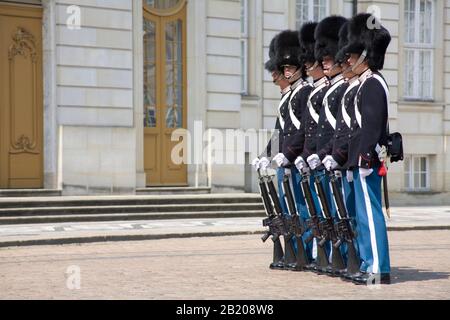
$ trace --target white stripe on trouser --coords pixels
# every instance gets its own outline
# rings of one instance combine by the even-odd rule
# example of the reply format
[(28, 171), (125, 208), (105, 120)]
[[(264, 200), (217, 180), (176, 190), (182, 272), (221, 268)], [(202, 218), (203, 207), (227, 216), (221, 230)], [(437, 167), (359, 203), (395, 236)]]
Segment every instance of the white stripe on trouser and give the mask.
[(371, 200), (369, 195), (367, 186), (366, 177), (362, 178), (360, 177), (361, 184), (364, 195), (364, 198), (366, 209), (368, 221), (370, 235), (372, 255), (373, 259), (373, 268), (372, 273), (379, 273), (379, 265), (378, 250), (376, 238), (375, 227), (372, 208), (371, 204)]
[(312, 256), (315, 261), (317, 258), (317, 243), (316, 238), (313, 239), (312, 252)]

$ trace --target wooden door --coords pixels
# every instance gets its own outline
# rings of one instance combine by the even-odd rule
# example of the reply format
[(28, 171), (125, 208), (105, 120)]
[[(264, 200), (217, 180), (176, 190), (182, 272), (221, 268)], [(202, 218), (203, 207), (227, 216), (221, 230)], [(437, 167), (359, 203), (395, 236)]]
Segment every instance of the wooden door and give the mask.
[(170, 186), (187, 185), (187, 169), (186, 164), (176, 164), (171, 160), (172, 148), (180, 141), (172, 142), (171, 137), (174, 130), (187, 127), (186, 85), (186, 6), (184, 2), (176, 6), (171, 13), (169, 9), (160, 14), (144, 6), (144, 163), (148, 186), (172, 185)]
[(0, 2), (0, 188), (43, 188), (43, 99), (42, 60), (42, 11), (40, 7), (21, 5), (14, 5)]

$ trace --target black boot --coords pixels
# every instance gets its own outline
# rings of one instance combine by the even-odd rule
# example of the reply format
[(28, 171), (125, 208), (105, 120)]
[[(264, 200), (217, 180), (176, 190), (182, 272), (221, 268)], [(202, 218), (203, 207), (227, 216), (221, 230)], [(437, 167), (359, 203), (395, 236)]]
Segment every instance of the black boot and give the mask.
[(354, 273), (345, 272), (341, 274), (341, 280), (349, 282), (352, 282), (354, 278), (359, 277), (360, 277), (366, 274), (367, 273), (362, 272), (358, 272)]
[(353, 278), (353, 283), (359, 285), (368, 285), (366, 286), (381, 284), (390, 284), (391, 282), (389, 273), (379, 273), (381, 274), (366, 273), (366, 274), (356, 277)]

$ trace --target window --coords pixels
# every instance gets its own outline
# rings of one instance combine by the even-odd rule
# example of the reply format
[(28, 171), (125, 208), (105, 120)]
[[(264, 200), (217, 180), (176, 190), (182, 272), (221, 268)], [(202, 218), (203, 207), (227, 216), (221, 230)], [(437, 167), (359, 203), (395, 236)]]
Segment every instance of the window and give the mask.
[(413, 191), (428, 191), (430, 187), (429, 180), (429, 158), (425, 156), (409, 156), (405, 157), (404, 166), (404, 185), (406, 190)]
[(164, 10), (169, 9), (174, 7), (180, 3), (180, 0), (145, 0), (144, 3), (148, 6), (152, 8)]
[(299, 30), (302, 24), (309, 21), (319, 21), (326, 17), (329, 13), (329, 0), (296, 0), (296, 29)]
[(404, 28), (405, 32), (404, 36), (405, 42), (404, 46), (405, 68), (404, 95), (405, 99), (424, 100), (433, 100), (433, 71), (434, 65), (433, 61), (434, 49), (433, 28), (434, 0), (405, 0), (405, 7), (404, 16), (405, 24)]
[(241, 0), (241, 92), (244, 96), (248, 94), (248, 48), (249, 44), (248, 27), (248, 0)]

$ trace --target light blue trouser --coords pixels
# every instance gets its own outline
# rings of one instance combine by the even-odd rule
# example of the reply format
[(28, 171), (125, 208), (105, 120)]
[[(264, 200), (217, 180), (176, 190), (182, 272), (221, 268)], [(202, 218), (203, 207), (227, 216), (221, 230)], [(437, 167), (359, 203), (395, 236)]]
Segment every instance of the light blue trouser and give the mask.
[[(341, 184), (341, 189), (345, 206), (349, 217), (352, 228), (356, 231), (356, 218), (355, 201), (354, 182), (349, 182), (347, 178), (347, 171), (343, 169), (342, 173)], [(346, 243), (343, 243), (341, 247), (343, 256), (346, 262), (347, 260), (347, 253), (348, 249)], [(357, 255), (359, 251), (357, 239), (353, 242)]]
[(390, 267), (389, 249), (386, 224), (382, 210), (381, 191), (381, 186), (382, 178), (378, 174), (378, 168), (374, 168), (372, 174), (367, 177), (361, 177), (358, 169), (353, 170), (354, 179), (356, 216), (358, 237), (358, 242), (361, 260), (362, 260), (360, 271), (374, 273), (390, 273)]

